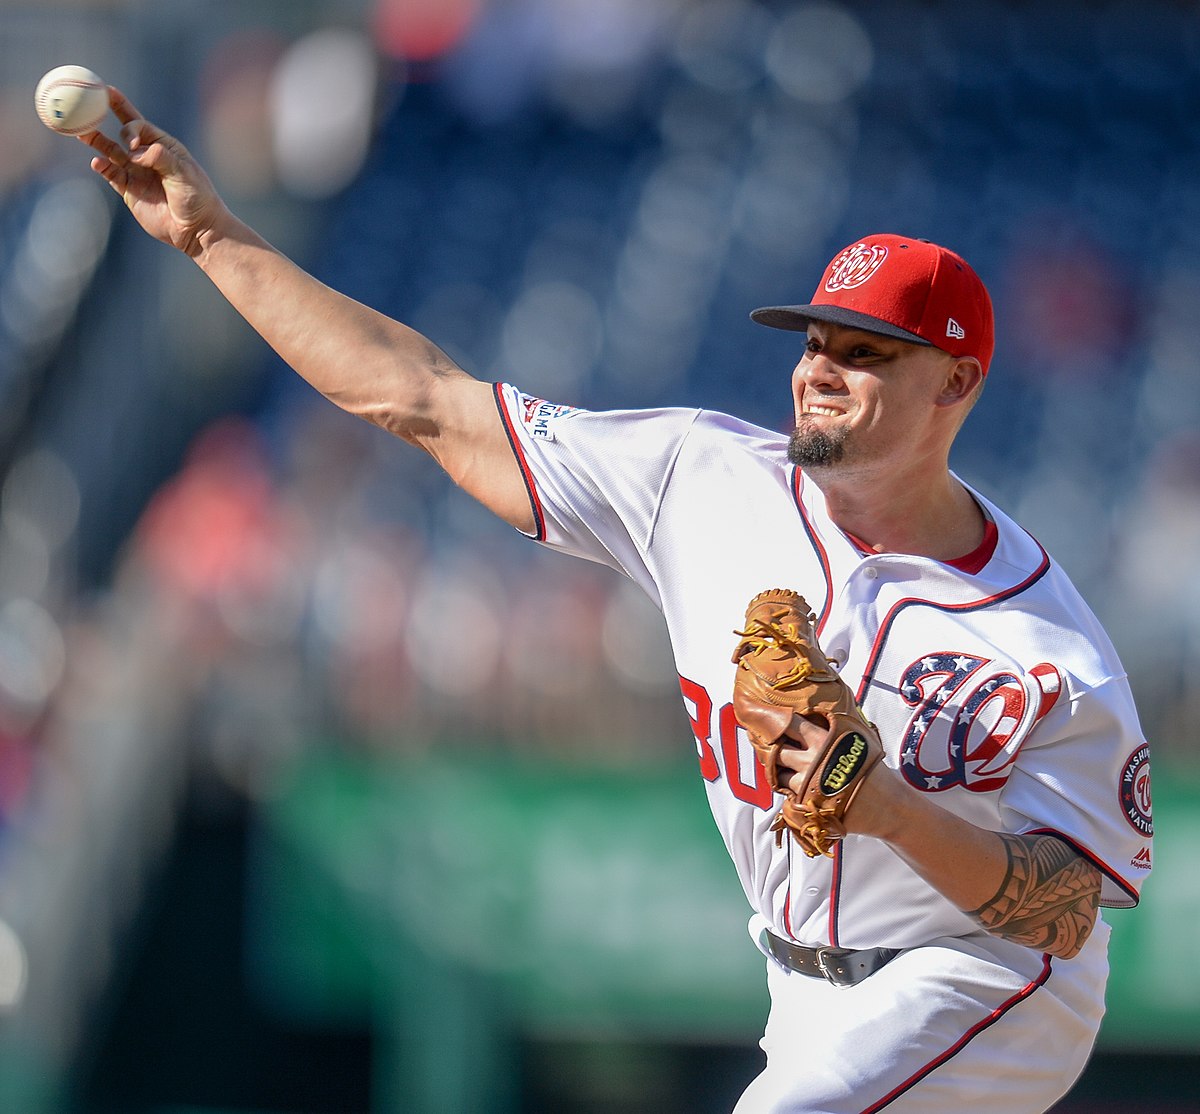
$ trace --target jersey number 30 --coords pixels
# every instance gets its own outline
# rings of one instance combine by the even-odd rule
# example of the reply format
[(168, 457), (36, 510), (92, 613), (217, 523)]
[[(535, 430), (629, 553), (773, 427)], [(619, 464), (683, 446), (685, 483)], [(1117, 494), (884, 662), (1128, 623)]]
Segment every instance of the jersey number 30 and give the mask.
[[(1005, 784), (1024, 738), (1058, 701), (1063, 681), (1057, 667), (1042, 662), (1026, 674), (970, 654), (937, 653), (924, 656), (905, 669), (898, 690), (905, 705), (911, 709), (899, 741), (897, 758), (900, 772), (913, 787), (926, 792), (940, 792), (956, 787), (979, 793), (994, 792)], [(729, 702), (721, 706), (714, 717), (714, 702), (702, 685), (681, 676), (681, 690), (697, 745), (701, 775), (712, 783), (723, 775), (734, 797), (764, 810), (772, 808), (772, 791)]]

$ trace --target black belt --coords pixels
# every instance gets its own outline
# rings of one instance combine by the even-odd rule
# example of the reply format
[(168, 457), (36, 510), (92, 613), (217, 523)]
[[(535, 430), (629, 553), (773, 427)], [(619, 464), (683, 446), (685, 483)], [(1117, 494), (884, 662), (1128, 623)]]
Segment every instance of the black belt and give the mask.
[(781, 939), (765, 929), (762, 935), (763, 943), (771, 955), (789, 970), (813, 977), (823, 978), (837, 986), (850, 986), (858, 984), (892, 960), (899, 953), (899, 949), (880, 948), (861, 950), (844, 949), (829, 946), (810, 948)]

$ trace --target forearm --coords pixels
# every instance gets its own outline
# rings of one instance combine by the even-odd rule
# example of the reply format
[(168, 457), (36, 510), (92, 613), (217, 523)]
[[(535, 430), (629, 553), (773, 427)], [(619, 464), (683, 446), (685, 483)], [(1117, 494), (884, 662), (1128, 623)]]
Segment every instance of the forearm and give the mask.
[(472, 378), (425, 336), (327, 287), (302, 270), (241, 222), (226, 214), (199, 238), (197, 251), (188, 253), (240, 314), (293, 369), (336, 405), (381, 427), (428, 452), (460, 487), (510, 524), (529, 534), (536, 526), (527, 490), (499, 417), (490, 385)]
[(228, 216), (203, 236), (193, 258), (222, 294), (287, 364), (336, 405), (417, 444), (429, 433), (427, 418), (439, 381), (452, 377), (465, 378), (465, 373), (425, 336), (329, 288), (301, 269), (235, 217)]
[(1057, 837), (1045, 835), (997, 835), (1007, 856), (997, 889), (976, 908), (964, 910), (989, 931), (1038, 950), (1068, 958), (1078, 953), (1093, 929), (1097, 915), (1101, 880), (1098, 869)]
[(1071, 958), (1081, 949), (1094, 926), (1098, 909), (1101, 878), (1098, 869), (1063, 841), (1051, 835), (1016, 835), (986, 831), (952, 814), (901, 784), (891, 785), (889, 821), (879, 825), (876, 833), (919, 875), (990, 933), (1063, 958)]
[(238, 312), (292, 368), (333, 403), (426, 450), (462, 488), (509, 523), (529, 534), (536, 528), (534, 507), (489, 384), (473, 379), (423, 335), (331, 289), (304, 272), (230, 213), (200, 166), (180, 141), (145, 119), (119, 89), (109, 87), (111, 112), (122, 122), (120, 143), (97, 130), (78, 137), (94, 151), (90, 166), (105, 179), (147, 233), (191, 257)]

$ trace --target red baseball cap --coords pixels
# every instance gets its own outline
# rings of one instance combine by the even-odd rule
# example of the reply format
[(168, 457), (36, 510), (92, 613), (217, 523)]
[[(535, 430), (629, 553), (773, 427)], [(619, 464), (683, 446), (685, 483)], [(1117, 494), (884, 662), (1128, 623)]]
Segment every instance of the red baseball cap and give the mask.
[(810, 304), (759, 308), (750, 313), (753, 320), (769, 327), (805, 332), (810, 321), (818, 320), (861, 329), (941, 349), (954, 356), (975, 356), (986, 375), (994, 348), (993, 310), (989, 294), (975, 271), (956, 253), (927, 241), (888, 234), (867, 236), (842, 250), (829, 264)]

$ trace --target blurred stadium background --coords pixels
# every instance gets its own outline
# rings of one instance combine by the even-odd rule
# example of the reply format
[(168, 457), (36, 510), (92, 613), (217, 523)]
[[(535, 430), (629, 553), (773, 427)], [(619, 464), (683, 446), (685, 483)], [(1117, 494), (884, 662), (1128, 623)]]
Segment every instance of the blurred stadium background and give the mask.
[[(1140, 911), (1111, 913), (1115, 970), (1100, 1051), (1062, 1111), (1200, 1111), (1200, 579), (1200, 7), (1180, 0), (1014, 3), (974, 0), (44, 0), (0, 3), (0, 1106), (14, 1114), (200, 1114), (727, 1110), (756, 1065), (765, 994), (736, 882), (707, 819), (689, 734), (656, 612), (606, 572), (542, 553), (460, 497), (424, 458), (335, 410), (290, 376), (184, 260), (144, 238), (87, 166), (86, 151), (37, 123), (31, 93), (42, 71), (67, 61), (91, 66), (196, 150), (235, 209), (324, 281), (427, 332), (473, 373), (587, 407), (698, 404), (785, 429), (794, 339), (750, 324), (750, 307), (805, 298), (831, 251), (866, 231), (896, 230), (945, 242), (970, 258), (994, 290), (1000, 330), (995, 369), (955, 461), (960, 473), (1020, 516), (1075, 577), (1125, 657), (1156, 754), (1158, 862)], [(447, 750), (479, 758), (449, 768)]]

